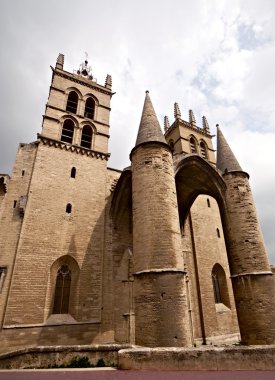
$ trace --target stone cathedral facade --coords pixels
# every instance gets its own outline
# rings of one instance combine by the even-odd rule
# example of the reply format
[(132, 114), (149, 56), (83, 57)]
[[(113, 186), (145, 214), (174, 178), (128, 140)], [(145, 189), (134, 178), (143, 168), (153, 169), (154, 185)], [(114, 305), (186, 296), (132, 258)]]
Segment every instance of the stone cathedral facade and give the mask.
[(112, 87), (111, 75), (107, 75), (105, 84), (101, 85), (94, 79), (87, 61), (74, 74), (64, 70), (64, 56), (60, 54), (52, 71), (52, 79), (41, 130), (35, 142), (19, 145), (12, 176), (0, 174), (0, 352), (28, 346), (127, 343), (150, 347), (178, 347), (241, 341), (246, 344), (275, 344), (274, 315), (274, 282), (258, 221), (249, 183), (249, 175), (243, 171), (219, 128), (217, 130), (217, 160), (215, 156), (210, 130), (206, 118), (199, 127), (191, 110), (188, 123), (181, 118), (179, 107), (175, 103), (175, 121), (170, 125), (167, 118), (162, 132), (148, 93), (146, 95), (136, 142), (130, 154), (131, 166), (121, 171), (107, 167), (109, 155), (108, 144), (111, 129), (109, 122)]

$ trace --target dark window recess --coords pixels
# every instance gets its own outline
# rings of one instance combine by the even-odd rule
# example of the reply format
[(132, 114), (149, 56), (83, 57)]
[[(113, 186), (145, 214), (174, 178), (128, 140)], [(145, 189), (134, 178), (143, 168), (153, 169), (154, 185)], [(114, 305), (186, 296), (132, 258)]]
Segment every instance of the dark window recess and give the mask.
[(68, 119), (67, 118), (64, 122), (62, 130), (61, 141), (66, 142), (72, 144), (73, 140), (74, 128), (74, 124), (72, 120)]
[(212, 280), (214, 293), (215, 303), (221, 303), (221, 293), (220, 288), (218, 275), (216, 273), (212, 273)]
[(171, 147), (171, 149), (173, 153), (175, 149), (174, 146), (174, 142), (175, 141), (171, 140), (169, 142), (170, 149)]
[(76, 176), (76, 168), (74, 167), (72, 167), (71, 172), (71, 178), (75, 178)]
[(210, 201), (207, 197), (207, 206), (210, 207), (212, 207), (210, 205)]
[(15, 199), (13, 203), (13, 208), (16, 208), (17, 204), (17, 201)]
[(92, 136), (92, 128), (90, 127), (91, 126), (85, 125), (82, 130), (81, 143), (81, 147), (87, 148), (89, 149), (91, 148)]
[(4, 281), (7, 273), (7, 267), (3, 266), (0, 266), (0, 294), (2, 290), (4, 285)]
[(71, 91), (68, 96), (66, 108), (66, 111), (76, 114), (77, 110), (78, 100), (78, 96), (76, 92), (75, 91)]
[(22, 174), (21, 172), (22, 178), (25, 174), (25, 170), (22, 170)]
[(90, 97), (86, 100), (85, 106), (85, 110), (84, 115), (85, 117), (90, 119), (94, 119), (95, 103), (94, 99)]
[(219, 228), (216, 229), (217, 235), (217, 237), (220, 238), (220, 233)]
[(67, 314), (69, 311), (69, 300), (70, 296), (71, 278), (71, 271), (68, 265), (62, 265), (59, 269), (57, 273), (56, 283), (55, 290), (54, 303), (53, 310), (53, 314)]
[(70, 214), (72, 211), (72, 206), (69, 202), (66, 206), (66, 213)]

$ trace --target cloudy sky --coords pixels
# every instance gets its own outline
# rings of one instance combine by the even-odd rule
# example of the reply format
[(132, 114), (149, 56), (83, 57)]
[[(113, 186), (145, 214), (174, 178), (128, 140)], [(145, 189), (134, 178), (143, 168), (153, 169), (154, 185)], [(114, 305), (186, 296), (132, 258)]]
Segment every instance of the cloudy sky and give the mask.
[(218, 122), (241, 165), (251, 176), (251, 183), (266, 243), (271, 261), (275, 264), (275, 57), (275, 0), (84, 0), (80, 1), (62, 0), (1, 0), (0, 29), (1, 48), (0, 61), (1, 77), (0, 108), (0, 172), (10, 173), (19, 142), (29, 142), (35, 140), (37, 132), (41, 131), (42, 116), (47, 99), (51, 76), (50, 65), (54, 66), (58, 53), (65, 54), (64, 70), (71, 71), (77, 69), (85, 57), (84, 52), (88, 52), (89, 60), (99, 84), (103, 84), (107, 73), (112, 74), (114, 95), (112, 102), (110, 150), (112, 155), (109, 166), (121, 169), (129, 164), (129, 153), (135, 141), (144, 99), (144, 92), (148, 89), (160, 122), (166, 114), (173, 123), (173, 102), (179, 102), (182, 118), (188, 120), (188, 109), (193, 109), (199, 126), (203, 115), (207, 116), (212, 134), (216, 133), (215, 126)]

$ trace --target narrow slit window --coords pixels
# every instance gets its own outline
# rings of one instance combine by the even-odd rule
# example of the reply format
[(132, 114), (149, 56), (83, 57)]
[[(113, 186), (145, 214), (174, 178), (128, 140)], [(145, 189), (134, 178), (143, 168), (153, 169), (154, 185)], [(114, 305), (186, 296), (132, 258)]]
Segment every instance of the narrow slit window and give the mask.
[(62, 130), (61, 141), (72, 144), (73, 140), (74, 130), (74, 124), (72, 120), (68, 119), (67, 118), (64, 122)]
[(207, 205), (210, 209), (210, 206), (211, 208), (210, 201), (207, 197)]
[(217, 237), (220, 238), (220, 233), (219, 228), (216, 229)]
[(13, 208), (16, 208), (17, 204), (17, 201), (15, 199), (13, 203)]
[(71, 91), (68, 96), (66, 108), (66, 111), (76, 114), (77, 113), (78, 97), (77, 93), (75, 91)]
[(75, 178), (76, 176), (76, 168), (74, 167), (72, 167), (71, 172), (71, 178)]
[(85, 110), (84, 115), (85, 117), (90, 119), (94, 119), (95, 103), (94, 99), (91, 97), (89, 97), (86, 101), (85, 106)]
[(22, 176), (22, 178), (25, 174), (25, 170), (22, 170), (21, 174)]
[(66, 206), (66, 213), (70, 214), (72, 211), (72, 206), (69, 202)]
[(81, 143), (81, 147), (82, 147), (90, 149), (91, 148), (92, 138), (92, 128), (90, 126), (86, 125), (85, 125), (82, 130)]

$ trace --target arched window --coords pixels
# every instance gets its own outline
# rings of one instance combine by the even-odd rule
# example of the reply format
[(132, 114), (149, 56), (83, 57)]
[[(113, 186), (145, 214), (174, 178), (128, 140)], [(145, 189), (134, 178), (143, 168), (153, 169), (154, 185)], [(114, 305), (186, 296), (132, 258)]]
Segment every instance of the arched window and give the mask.
[(76, 168), (74, 167), (72, 167), (71, 172), (71, 178), (75, 178), (76, 176)]
[(225, 273), (223, 269), (220, 264), (215, 264), (212, 270), (212, 275), (211, 273), (212, 279), (213, 288), (215, 303), (222, 303), (228, 307), (230, 307), (230, 304), (228, 291), (226, 277)]
[(207, 148), (206, 144), (202, 141), (200, 143), (200, 148), (201, 156), (206, 159), (208, 158)]
[(66, 119), (63, 124), (62, 132), (61, 137), (61, 141), (66, 142), (72, 144), (73, 140), (74, 130), (74, 124), (72, 120), (68, 119)]
[(190, 141), (190, 147), (191, 153), (197, 153), (197, 145), (196, 141), (192, 136), (189, 141)]
[(86, 125), (85, 125), (82, 130), (81, 143), (81, 147), (82, 147), (90, 149), (91, 148), (92, 138), (92, 128), (90, 126)]
[(90, 119), (94, 119), (95, 103), (94, 99), (91, 97), (89, 97), (86, 101), (85, 106), (85, 110), (84, 115), (85, 117)]
[(62, 265), (59, 269), (57, 273), (55, 291), (54, 299), (53, 314), (67, 314), (69, 310), (70, 289), (71, 285), (71, 271), (68, 265)]
[(66, 206), (66, 213), (70, 214), (72, 211), (72, 206), (69, 202)]
[(71, 91), (68, 96), (66, 108), (66, 111), (76, 114), (77, 113), (78, 97), (77, 93), (75, 91)]

